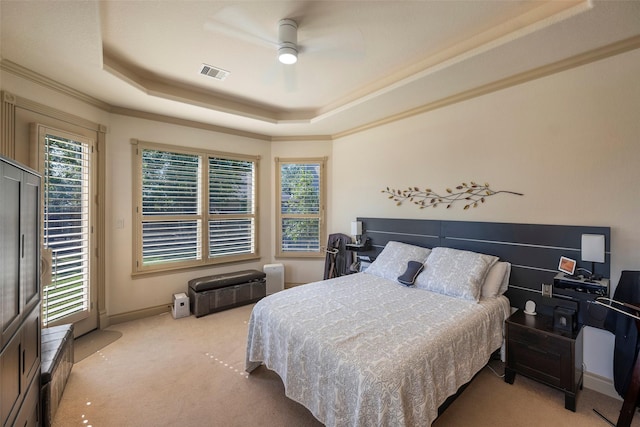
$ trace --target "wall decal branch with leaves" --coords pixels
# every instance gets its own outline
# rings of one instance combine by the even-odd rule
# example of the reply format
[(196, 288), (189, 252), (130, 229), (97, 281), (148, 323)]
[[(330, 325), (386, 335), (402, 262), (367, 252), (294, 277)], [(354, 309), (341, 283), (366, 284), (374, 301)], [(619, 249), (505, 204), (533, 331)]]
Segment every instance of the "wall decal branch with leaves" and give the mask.
[(436, 207), (440, 204), (444, 204), (447, 208), (451, 208), (454, 203), (461, 202), (465, 203), (464, 209), (474, 208), (485, 202), (486, 198), (502, 193), (522, 196), (524, 194), (505, 190), (497, 191), (491, 190), (488, 182), (481, 186), (472, 181), (468, 184), (464, 182), (453, 189), (446, 188), (446, 194), (442, 195), (436, 193), (430, 189), (421, 190), (417, 187), (410, 187), (404, 190), (394, 189), (388, 187), (380, 192), (389, 194), (388, 198), (394, 200), (398, 206), (407, 201), (416, 205), (421, 209), (428, 207)]

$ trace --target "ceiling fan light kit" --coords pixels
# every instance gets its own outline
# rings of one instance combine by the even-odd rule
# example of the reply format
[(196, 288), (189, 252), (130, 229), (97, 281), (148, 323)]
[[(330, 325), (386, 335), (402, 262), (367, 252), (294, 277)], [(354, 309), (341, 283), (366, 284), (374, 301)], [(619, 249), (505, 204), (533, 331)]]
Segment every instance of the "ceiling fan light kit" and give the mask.
[(298, 52), (297, 43), (297, 23), (290, 19), (284, 19), (279, 22), (278, 31), (279, 39), (278, 60), (284, 64), (293, 64), (297, 62), (297, 56)]

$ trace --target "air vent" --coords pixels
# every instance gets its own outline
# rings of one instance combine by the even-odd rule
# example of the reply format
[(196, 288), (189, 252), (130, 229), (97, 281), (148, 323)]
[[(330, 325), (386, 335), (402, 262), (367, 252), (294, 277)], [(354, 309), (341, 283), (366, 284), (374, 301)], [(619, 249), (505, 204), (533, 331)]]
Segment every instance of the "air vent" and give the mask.
[(200, 71), (200, 74), (208, 76), (221, 81), (225, 79), (231, 72), (206, 64), (202, 64)]

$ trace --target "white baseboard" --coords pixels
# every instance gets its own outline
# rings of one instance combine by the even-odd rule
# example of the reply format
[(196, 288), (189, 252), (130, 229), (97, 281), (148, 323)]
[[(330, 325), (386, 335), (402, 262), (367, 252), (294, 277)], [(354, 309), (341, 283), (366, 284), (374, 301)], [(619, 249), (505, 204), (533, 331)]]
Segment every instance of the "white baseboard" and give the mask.
[(101, 311), (99, 314), (99, 329), (104, 329), (110, 326), (110, 319), (106, 311)]
[(147, 309), (138, 310), (109, 316), (108, 321), (108, 325), (114, 325), (125, 322), (133, 320), (141, 319), (147, 317), (160, 314), (171, 311), (171, 303), (167, 303), (159, 306), (146, 308)]
[(622, 399), (617, 392), (614, 385), (612, 379), (607, 378), (588, 372), (584, 372), (583, 383), (583, 387), (593, 390), (616, 399), (622, 401)]
[(308, 283), (308, 282), (303, 283), (287, 282), (285, 284), (285, 289), (293, 288), (294, 287)]

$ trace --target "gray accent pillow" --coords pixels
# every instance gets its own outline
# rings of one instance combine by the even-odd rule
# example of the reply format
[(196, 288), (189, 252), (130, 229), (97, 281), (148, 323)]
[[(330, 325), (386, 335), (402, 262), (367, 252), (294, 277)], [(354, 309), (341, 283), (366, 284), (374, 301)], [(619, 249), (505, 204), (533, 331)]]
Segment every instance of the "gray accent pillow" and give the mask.
[(408, 286), (412, 286), (415, 280), (419, 273), (423, 270), (424, 266), (423, 262), (413, 261), (408, 261), (407, 268), (404, 273), (397, 278), (398, 282), (404, 285)]
[(409, 261), (417, 261), (423, 263), (426, 261), (431, 251), (430, 249), (394, 241), (389, 241), (384, 248), (371, 265), (367, 268), (366, 273), (371, 274), (397, 282), (399, 276), (403, 274)]
[(442, 247), (438, 247), (433, 249), (427, 261), (424, 272), (417, 277), (415, 287), (455, 297), (476, 301), (480, 299), (482, 286), (489, 269), (498, 261), (498, 257), (473, 252)]

